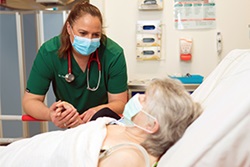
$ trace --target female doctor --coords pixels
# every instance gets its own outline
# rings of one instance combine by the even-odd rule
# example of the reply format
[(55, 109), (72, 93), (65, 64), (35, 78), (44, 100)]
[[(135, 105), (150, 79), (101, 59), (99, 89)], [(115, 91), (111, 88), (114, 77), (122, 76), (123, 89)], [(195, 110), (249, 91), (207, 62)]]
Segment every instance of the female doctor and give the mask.
[[(116, 43), (103, 34), (102, 28), (103, 24), (102, 16), (98, 8), (84, 1), (75, 4), (72, 9), (63, 27), (61, 34), (45, 42), (40, 48), (34, 61), (27, 84), (22, 103), (25, 112), (37, 119), (52, 121), (57, 127), (64, 128), (76, 127), (80, 124), (88, 122), (92, 117), (100, 112), (100, 116), (104, 112), (111, 110), (118, 114), (121, 114), (127, 101), (127, 75), (126, 64), (123, 49)], [(56, 99), (56, 102), (49, 107), (44, 104), (45, 96), (49, 88), (51, 82)], [(60, 101), (66, 101), (72, 105), (76, 109), (62, 107)]]

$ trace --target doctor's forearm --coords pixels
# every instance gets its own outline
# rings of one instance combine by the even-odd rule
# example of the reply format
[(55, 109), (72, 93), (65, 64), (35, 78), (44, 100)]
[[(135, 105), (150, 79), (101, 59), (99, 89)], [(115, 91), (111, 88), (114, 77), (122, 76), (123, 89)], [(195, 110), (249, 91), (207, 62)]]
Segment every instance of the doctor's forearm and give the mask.
[(23, 108), (25, 113), (37, 119), (39, 119), (49, 121), (51, 120), (50, 115), (49, 109), (43, 102), (35, 100), (31, 100), (27, 101), (23, 101)]
[[(106, 107), (110, 108), (110, 109), (118, 114), (122, 114), (124, 109), (125, 104), (127, 103), (128, 97), (128, 93), (129, 92), (125, 91), (124, 92), (116, 94), (108, 93), (108, 97), (109, 101), (107, 104), (101, 105), (102, 108)], [(99, 111), (101, 109), (100, 107)]]

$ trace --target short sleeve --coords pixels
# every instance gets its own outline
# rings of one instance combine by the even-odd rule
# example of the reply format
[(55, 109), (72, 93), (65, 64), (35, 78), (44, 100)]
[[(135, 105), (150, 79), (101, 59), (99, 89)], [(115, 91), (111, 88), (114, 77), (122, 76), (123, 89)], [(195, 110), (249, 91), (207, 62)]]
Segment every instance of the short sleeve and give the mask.
[(120, 93), (126, 91), (128, 87), (127, 84), (127, 70), (126, 63), (123, 51), (122, 49), (121, 52), (117, 55), (113, 57), (112, 62), (110, 65), (108, 85), (108, 91), (111, 93)]
[(27, 82), (27, 90), (32, 93), (40, 95), (45, 95), (49, 88), (53, 75), (53, 71), (51, 66), (51, 62), (49, 54), (46, 50), (44, 44), (39, 50), (37, 55), (34, 61), (30, 74), (29, 78)]

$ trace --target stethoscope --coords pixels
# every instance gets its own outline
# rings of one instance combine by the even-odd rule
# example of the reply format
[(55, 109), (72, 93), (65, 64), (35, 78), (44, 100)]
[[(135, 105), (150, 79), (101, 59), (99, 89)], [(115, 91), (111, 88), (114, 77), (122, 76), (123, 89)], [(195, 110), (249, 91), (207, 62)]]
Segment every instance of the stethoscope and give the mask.
[[(95, 51), (95, 52), (91, 54), (87, 64), (87, 89), (91, 91), (96, 91), (99, 87), (101, 76), (101, 66), (100, 61), (98, 55), (98, 50)], [(96, 87), (91, 88), (89, 84), (89, 72), (91, 64), (93, 61), (97, 61), (96, 62), (98, 66), (98, 73), (99, 71), (98, 81)], [(68, 75), (67, 73), (64, 77), (66, 81), (70, 83), (70, 82), (74, 81), (75, 77), (72, 73), (72, 71), (71, 64), (72, 66), (70, 52), (68, 52)]]

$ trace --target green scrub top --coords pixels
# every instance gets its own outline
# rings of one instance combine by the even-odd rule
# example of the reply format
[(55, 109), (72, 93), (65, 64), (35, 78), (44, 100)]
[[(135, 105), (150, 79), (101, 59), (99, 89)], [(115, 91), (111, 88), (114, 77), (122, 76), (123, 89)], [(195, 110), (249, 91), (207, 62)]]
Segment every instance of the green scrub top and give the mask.
[[(101, 65), (101, 78), (99, 88), (95, 91), (91, 91), (87, 89), (87, 68), (84, 73), (80, 68), (72, 55), (71, 54), (72, 73), (75, 77), (74, 81), (70, 83), (67, 82), (64, 77), (68, 72), (68, 63), (67, 58), (59, 58), (58, 54), (58, 50), (60, 46), (60, 36), (56, 36), (43, 44), (39, 50), (33, 64), (27, 84), (27, 91), (34, 94), (41, 95), (45, 95), (50, 87), (50, 83), (52, 82), (53, 90), (57, 100), (62, 100), (71, 103), (77, 110), (80, 114), (92, 107), (108, 103), (108, 92), (113, 94), (125, 92), (128, 88), (127, 81), (127, 72), (126, 63), (123, 50), (117, 43), (108, 38), (102, 43), (98, 49), (98, 53)], [(91, 88), (96, 87), (98, 80), (98, 75), (99, 75), (97, 63), (95, 61), (91, 63), (89, 75), (89, 84)]]

